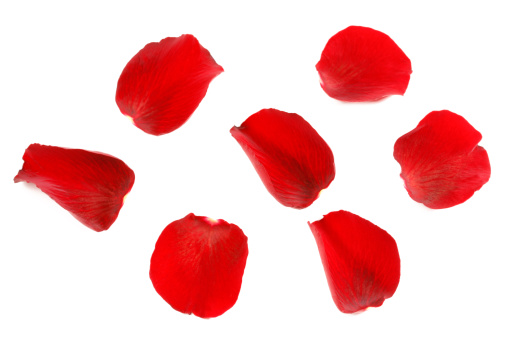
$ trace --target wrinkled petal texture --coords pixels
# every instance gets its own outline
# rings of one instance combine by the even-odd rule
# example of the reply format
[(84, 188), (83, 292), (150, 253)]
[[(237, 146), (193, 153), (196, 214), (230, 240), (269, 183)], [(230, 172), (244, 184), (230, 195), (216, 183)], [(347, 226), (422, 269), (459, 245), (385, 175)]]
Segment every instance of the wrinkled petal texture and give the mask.
[(412, 199), (434, 209), (448, 208), (466, 201), (490, 179), (491, 170), (487, 150), (477, 145), (483, 136), (476, 130), (461, 116), (446, 110), (430, 112), (418, 125), (415, 129), (404, 135), (397, 140), (394, 147), (394, 157), (399, 163), (401, 167), (401, 176), (404, 181), (405, 187)]
[(391, 95), (403, 95), (407, 89), (412, 71), (410, 60), (392, 39), (388, 35), (370, 28), (357, 26), (351, 26), (335, 34), (328, 42), (322, 53), (321, 58), (316, 67), (319, 74), (322, 88), (329, 96), (338, 100), (352, 102), (376, 101)]
[(309, 224), (316, 241), (332, 296), (335, 303), (339, 310), (345, 313), (353, 313), (363, 311), (370, 307), (378, 307), (382, 305), (385, 299), (392, 297), (398, 287), (400, 276), (400, 258), (395, 240), (384, 230), (370, 222), (352, 213), (342, 210), (337, 212), (331, 212), (320, 220)]
[(125, 196), (131, 191), (135, 178), (134, 172), (122, 161), (110, 155), (78, 149), (72, 149), (36, 144), (31, 144), (26, 150), (23, 157), (24, 163), (22, 168), (14, 179), (15, 183), (23, 181), (34, 184), (62, 207), (71, 213), (75, 218), (88, 227), (98, 232), (109, 229), (116, 219), (123, 205)]
[(232, 127), (231, 133), (241, 146), (249, 158), (268, 191), (284, 206), (300, 209), (308, 207), (317, 199), (320, 192), (329, 186), (335, 176), (334, 158), (331, 149), (310, 124), (297, 114), (284, 112), (274, 109), (264, 109), (252, 115), (239, 127)]
[(177, 38), (171, 37), (162, 40), (158, 43), (151, 43), (147, 45), (131, 59), (124, 69), (118, 81), (116, 96), (117, 105), (123, 114), (132, 118), (134, 124), (147, 133), (157, 135), (169, 133), (183, 125), (196, 109), (206, 94), (210, 81), (223, 71), (223, 67), (217, 64), (208, 51), (200, 45), (197, 39), (191, 35), (183, 35)]
[(184, 218), (173, 222), (164, 229), (157, 242), (151, 259), (150, 276), (154, 287), (161, 297), (176, 310), (188, 314), (193, 314), (202, 318), (210, 318), (219, 316), (231, 308), (237, 300), (240, 290), (248, 253), (247, 238), (239, 227), (221, 220), (214, 220), (206, 217), (196, 216), (191, 213)]

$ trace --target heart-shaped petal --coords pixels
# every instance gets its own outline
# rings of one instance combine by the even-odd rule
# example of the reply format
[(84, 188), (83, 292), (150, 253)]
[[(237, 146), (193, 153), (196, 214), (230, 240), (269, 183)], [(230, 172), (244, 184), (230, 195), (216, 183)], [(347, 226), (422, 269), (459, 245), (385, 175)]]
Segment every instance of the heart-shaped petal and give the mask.
[(402, 169), (401, 176), (404, 181), (406, 189), (412, 199), (434, 209), (448, 208), (466, 201), (490, 179), (491, 170), (488, 155), (485, 149), (477, 145), (483, 136), (476, 130), (461, 116), (446, 110), (441, 111), (433, 111), (423, 118), (415, 129), (400, 137), (396, 142), (394, 148), (394, 157), (399, 163)]
[(357, 26), (351, 26), (335, 34), (328, 42), (323, 50), (321, 58), (316, 67), (320, 77), (322, 88), (329, 96), (338, 100), (353, 102), (376, 101), (391, 95), (403, 95), (407, 88), (412, 71), (410, 60), (405, 54), (389, 36), (379, 31), (370, 28)]
[(14, 179), (16, 183), (22, 181), (34, 184), (82, 223), (95, 231), (107, 230), (114, 223), (123, 205), (125, 196), (129, 193), (134, 183), (135, 177), (134, 172), (122, 161), (110, 155), (78, 149), (72, 149), (36, 144), (31, 144), (26, 150), (23, 157), (24, 162), (23, 167)]
[(169, 37), (164, 39), (157, 43), (149, 43), (131, 59), (124, 69), (118, 81), (116, 96), (116, 102), (121, 112), (132, 119), (134, 124), (148, 134), (159, 135), (170, 133), (184, 124), (196, 109), (206, 94), (210, 82), (224, 70), (218, 65), (207, 50), (199, 44), (198, 40), (193, 35), (183, 35), (177, 38)]
[(202, 318), (208, 318), (220, 316), (236, 303), (241, 287), (244, 270), (248, 254), (247, 238), (239, 227), (221, 220), (216, 220), (205, 217), (197, 216), (191, 213), (182, 219), (173, 222), (164, 229), (157, 242), (151, 259), (150, 276), (155, 289), (163, 299), (171, 305), (175, 310), (188, 314), (193, 314)]
[(352, 213), (342, 210), (337, 212), (331, 212), (318, 221), (308, 223), (317, 243), (332, 297), (339, 310), (345, 313), (353, 313), (363, 311), (370, 307), (378, 307), (382, 305), (385, 299), (392, 297), (398, 287), (400, 276), (400, 260), (397, 246), (395, 240), (384, 230), (372, 223)]
[(252, 115), (239, 127), (233, 127), (230, 132), (246, 153), (267, 189), (282, 205), (299, 209), (306, 208), (314, 202), (322, 190), (328, 187), (335, 177), (335, 169), (333, 153), (327, 144), (309, 123), (300, 116), (294, 113), (288, 113), (274, 109), (264, 109)]

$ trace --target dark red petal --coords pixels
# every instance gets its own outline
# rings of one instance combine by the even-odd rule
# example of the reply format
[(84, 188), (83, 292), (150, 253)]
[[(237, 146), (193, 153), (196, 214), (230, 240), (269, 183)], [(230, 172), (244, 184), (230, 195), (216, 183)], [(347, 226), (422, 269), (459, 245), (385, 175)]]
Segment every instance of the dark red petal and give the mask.
[(198, 40), (193, 35), (183, 35), (177, 38), (169, 37), (164, 39), (157, 43), (149, 43), (131, 59), (124, 69), (118, 81), (116, 96), (117, 105), (123, 114), (132, 118), (135, 125), (147, 133), (155, 135), (165, 134), (173, 131), (183, 125), (196, 109), (206, 94), (210, 82), (224, 69), (218, 65), (207, 50), (199, 44)]
[(135, 177), (133, 171), (122, 161), (110, 155), (78, 149), (71, 149), (35, 144), (31, 144), (26, 150), (23, 157), (24, 162), (23, 167), (14, 179), (16, 183), (22, 181), (34, 184), (82, 223), (95, 231), (107, 230), (115, 221), (123, 205), (124, 199), (133, 186)]
[(489, 180), (491, 172), (489, 160), (486, 150), (477, 145), (482, 137), (464, 118), (447, 110), (431, 112), (422, 120), (415, 129), (404, 135), (397, 140), (394, 147), (394, 157), (399, 163), (402, 170), (401, 174), (407, 191), (414, 200), (434, 209), (448, 208), (464, 202), (468, 199)]
[(273, 109), (264, 109), (252, 115), (239, 127), (232, 127), (231, 133), (245, 151), (267, 189), (279, 202), (285, 206), (301, 209), (309, 206), (317, 199), (319, 192), (328, 187), (335, 176), (334, 158), (331, 149), (310, 124), (297, 114), (285, 112)]
[(407, 88), (412, 71), (410, 59), (404, 53), (388, 35), (370, 28), (357, 26), (351, 26), (335, 34), (328, 42), (323, 51), (321, 58), (316, 67), (320, 77), (323, 90), (331, 97), (343, 101), (355, 102), (376, 101), (391, 95), (403, 95)]
[(318, 221), (308, 223), (317, 243), (331, 293), (334, 301), (339, 310), (345, 313), (352, 313), (365, 310), (369, 307), (378, 307), (382, 305), (385, 299), (392, 297), (398, 286), (400, 277), (400, 258), (395, 240), (384, 230), (370, 222), (352, 213), (342, 210), (337, 212), (331, 212)]
[(150, 276), (155, 289), (163, 299), (176, 310), (188, 314), (193, 314), (202, 318), (209, 318), (219, 316), (231, 308), (237, 300), (241, 288), (242, 280), (248, 254), (247, 238), (239, 227), (221, 220), (214, 220), (206, 217), (196, 216), (192, 213), (181, 219), (173, 222), (164, 229), (157, 242), (151, 259)]

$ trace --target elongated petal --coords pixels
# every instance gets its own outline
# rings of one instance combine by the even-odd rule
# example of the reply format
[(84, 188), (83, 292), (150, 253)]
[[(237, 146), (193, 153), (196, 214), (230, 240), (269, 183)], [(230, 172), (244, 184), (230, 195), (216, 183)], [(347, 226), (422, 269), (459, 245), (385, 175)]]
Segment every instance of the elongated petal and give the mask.
[(331, 97), (339, 100), (353, 102), (376, 101), (391, 95), (403, 95), (407, 88), (412, 71), (410, 59), (406, 55), (388, 35), (370, 28), (357, 26), (351, 26), (335, 34), (328, 42), (323, 51), (321, 58), (316, 67), (320, 77), (323, 90)]
[(221, 220), (214, 220), (206, 217), (196, 216), (192, 213), (181, 219), (173, 222), (164, 229), (157, 242), (151, 259), (150, 276), (155, 289), (163, 299), (176, 310), (188, 314), (193, 314), (202, 318), (209, 318), (219, 316), (231, 308), (237, 300), (240, 290), (248, 253), (247, 238), (239, 227)]
[(316, 240), (332, 297), (339, 310), (345, 313), (352, 313), (365, 310), (369, 307), (378, 307), (382, 305), (385, 299), (392, 297), (398, 287), (400, 276), (400, 258), (395, 240), (384, 230), (370, 222), (352, 213), (343, 210), (336, 212), (331, 212), (318, 221), (308, 223)]
[(299, 209), (306, 208), (316, 200), (320, 191), (328, 187), (335, 176), (334, 158), (331, 149), (310, 124), (297, 114), (284, 112), (274, 109), (264, 109), (252, 115), (239, 127), (232, 127), (231, 133), (241, 146), (249, 158), (267, 189), (282, 205)]
[(218, 65), (207, 50), (199, 44), (198, 40), (193, 35), (183, 35), (177, 38), (169, 37), (164, 39), (157, 43), (149, 43), (131, 59), (124, 69), (118, 81), (116, 96), (116, 102), (121, 112), (132, 119), (134, 124), (147, 133), (157, 135), (169, 133), (183, 125), (196, 109), (206, 94), (210, 82), (224, 69)]
[(415, 129), (404, 135), (397, 140), (394, 147), (394, 157), (399, 163), (401, 167), (401, 176), (405, 183), (405, 187), (412, 199), (434, 209), (448, 208), (462, 203), (468, 199), (489, 180), (491, 172), (489, 160), (486, 150), (478, 145), (482, 137), (464, 118), (447, 110), (430, 112), (418, 125)]
[(123, 161), (109, 155), (78, 149), (71, 149), (35, 144), (31, 144), (26, 150), (23, 157), (24, 162), (23, 167), (14, 179), (15, 183), (23, 181), (34, 184), (82, 223), (95, 231), (107, 230), (114, 223), (123, 205), (124, 199), (133, 186), (135, 178), (134, 173)]

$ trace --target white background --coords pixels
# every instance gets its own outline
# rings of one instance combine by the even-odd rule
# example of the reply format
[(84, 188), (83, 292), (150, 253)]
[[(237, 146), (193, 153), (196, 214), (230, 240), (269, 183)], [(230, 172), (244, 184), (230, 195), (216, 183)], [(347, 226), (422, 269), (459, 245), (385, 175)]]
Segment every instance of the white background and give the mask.
[[(506, 337), (507, 291), (506, 197), (507, 181), (506, 139), (507, 55), (505, 47), (507, 27), (501, 1), (398, 1), (346, 1), (229, 1), (114, 1), (18, 1), (0, 6), (0, 80), (1, 114), (0, 337), (441, 337), (458, 336)], [(150, 258), (157, 238), (167, 224), (190, 213), (231, 221), (241, 227), (249, 238), (250, 253), (237, 305), (220, 317), (206, 320), (176, 312), (155, 293), (148, 275)], [(115, 102), (116, 82), (125, 64), (147, 43), (187, 33), (194, 34), (225, 71), (212, 82), (207, 95), (188, 122), (175, 132), (158, 137), (145, 134), (120, 113)], [(491, 180), (466, 203), (446, 210), (430, 210), (410, 199), (399, 176), (400, 168), (392, 155), (395, 139), (414, 128), (428, 112), (447, 109), (464, 116), (483, 136), (481, 144), (489, 153), (492, 169)], [(270, 197), (243, 151), (228, 131), (259, 110), (270, 107), (303, 115), (329, 144), (336, 158), (336, 179), (314, 204), (303, 211), (285, 208)], [(307, 223), (339, 209), (351, 211), (387, 230), (397, 240), (402, 262), (401, 280), (397, 292), (381, 306), (356, 316), (339, 313), (330, 296), (317, 248)], [(106, 152), (122, 159), (136, 172), (136, 182), (115, 224), (109, 230), (99, 234), (87, 228), (36, 188), (25, 183), (13, 184), (13, 178), (22, 166), (22, 154), (31, 142)], [(398, 96), (373, 104), (343, 104), (328, 97), (320, 88), (315, 66), (329, 37), (350, 25), (368, 26), (390, 35), (412, 61), (413, 73), (405, 97)]]

